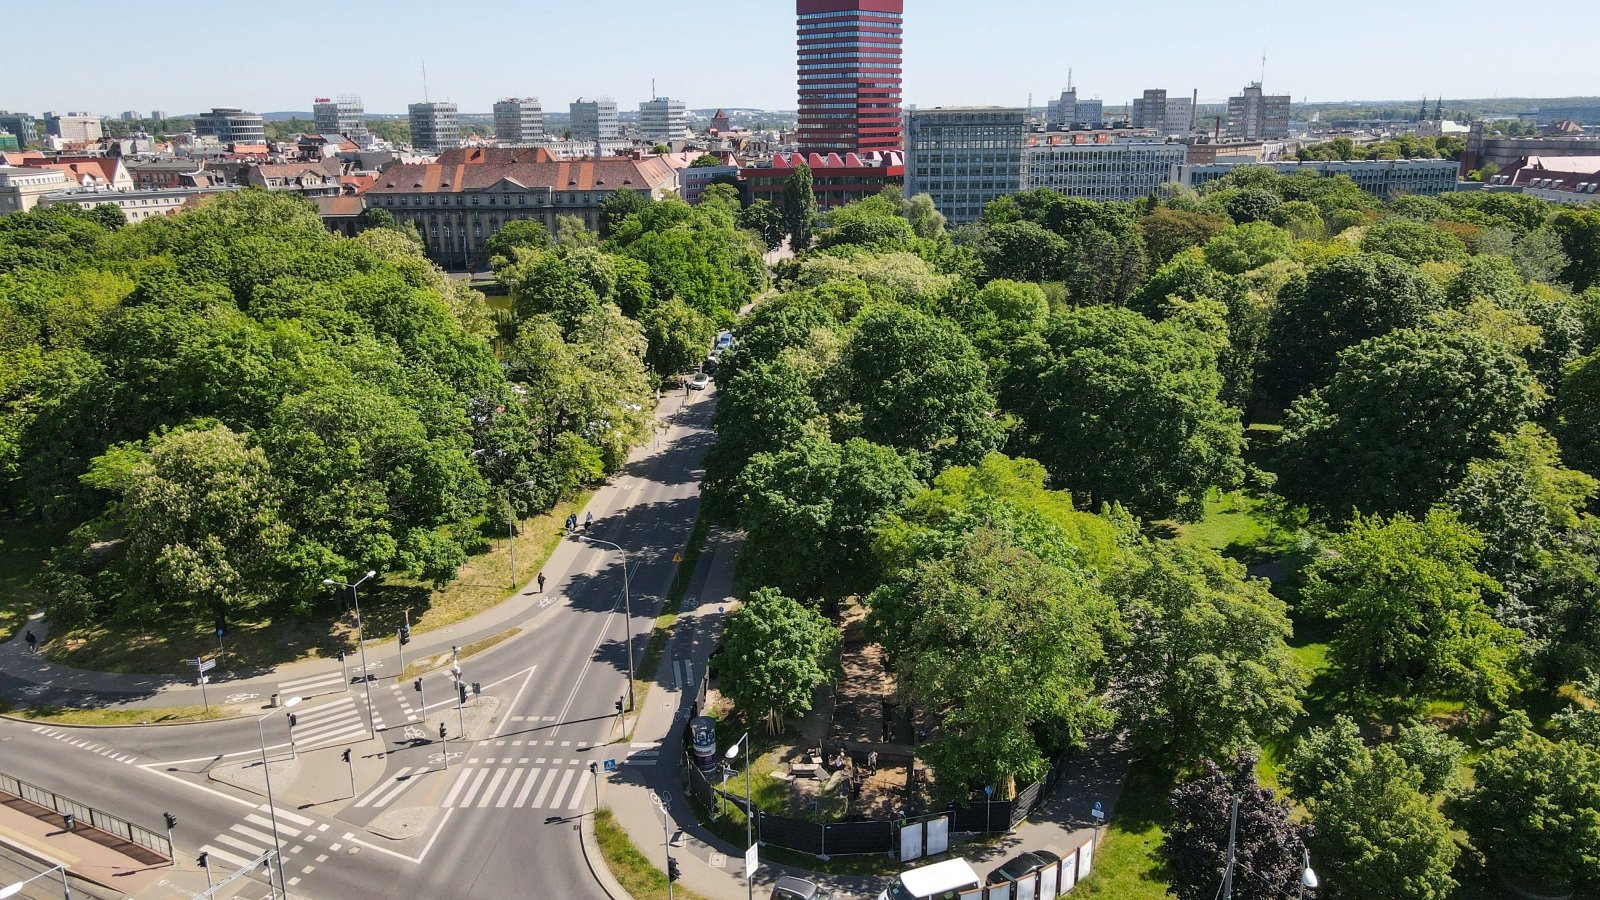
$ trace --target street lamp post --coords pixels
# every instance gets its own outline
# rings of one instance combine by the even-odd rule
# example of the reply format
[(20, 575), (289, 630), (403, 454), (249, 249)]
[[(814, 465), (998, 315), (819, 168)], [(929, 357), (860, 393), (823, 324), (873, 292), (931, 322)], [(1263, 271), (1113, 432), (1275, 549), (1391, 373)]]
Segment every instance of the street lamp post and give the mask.
[(618, 550), (622, 557), (624, 585), (625, 617), (625, 647), (628, 659), (628, 707), (631, 712), (635, 708), (634, 681), (635, 677), (634, 658), (631, 634), (631, 603), (627, 557), (625, 549), (615, 543), (598, 539), (582, 533), (574, 535), (580, 539)]
[(363, 681), (368, 709), (369, 738), (375, 738), (375, 716), (370, 687), (372, 675), (365, 656), (364, 635), (364, 625), (359, 607), (359, 586), (376, 575), (375, 571), (369, 570), (363, 577), (353, 584), (341, 582), (331, 578), (325, 578), (322, 583), (327, 586), (336, 586), (351, 589), (355, 609), (358, 632), (358, 647), (360, 651), (362, 663)]
[(59, 870), (65, 900), (71, 900), (71, 895), (67, 871), (64, 865), (55, 865), (48, 869), (22, 881), (13, 883), (0, 888), (0, 900), (16, 896), (25, 886), (33, 881), (51, 874)]
[[(261, 744), (262, 762), (267, 792), (269, 811), (273, 835), (274, 846), (277, 856), (278, 879), (280, 884), (285, 884), (283, 868), (281, 845), (270, 776), (270, 765), (268, 760), (264, 734), (264, 719), (273, 715), (277, 711), (271, 711), (258, 718), (258, 733)], [(283, 708), (288, 709), (300, 703), (303, 698), (299, 696), (289, 698), (283, 702)]]
[(1298, 896), (1303, 900), (1307, 888), (1315, 890), (1320, 884), (1318, 877), (1311, 867), (1309, 860), (1309, 850), (1303, 848), (1303, 867)]
[[(749, 753), (749, 742), (750, 734), (747, 730), (739, 741), (729, 748), (725, 755), (726, 759), (730, 761), (736, 758), (742, 744), (744, 751), (745, 773), (747, 800), (746, 814), (747, 824), (746, 852), (754, 844), (752, 825), (755, 813), (753, 805)], [(747, 884), (747, 896), (749, 900), (753, 900), (753, 873), (747, 864), (745, 875)]]

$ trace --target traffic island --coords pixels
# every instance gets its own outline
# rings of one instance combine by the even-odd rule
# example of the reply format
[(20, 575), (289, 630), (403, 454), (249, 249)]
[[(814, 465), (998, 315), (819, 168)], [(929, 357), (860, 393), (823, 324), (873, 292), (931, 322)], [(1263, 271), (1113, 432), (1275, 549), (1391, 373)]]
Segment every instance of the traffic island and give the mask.
[(439, 812), (438, 807), (411, 806), (387, 810), (366, 825), (365, 829), (374, 834), (391, 840), (402, 841), (426, 833)]

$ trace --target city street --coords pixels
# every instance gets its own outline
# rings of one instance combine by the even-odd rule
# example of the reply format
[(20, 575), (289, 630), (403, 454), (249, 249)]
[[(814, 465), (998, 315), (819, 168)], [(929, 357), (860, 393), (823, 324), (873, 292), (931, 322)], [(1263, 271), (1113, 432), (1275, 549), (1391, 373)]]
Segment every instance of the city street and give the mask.
[[(588, 766), (611, 757), (628, 768), (658, 765), (655, 748), (617, 744), (623, 723), (615, 705), (628, 694), (628, 624), (636, 666), (697, 514), (701, 459), (711, 442), (709, 392), (663, 399), (661, 438), (642, 448), (589, 505), (595, 521), (587, 536), (566, 538), (544, 567), (545, 592), (530, 584), (502, 606), (439, 633), (418, 633), (407, 655), (413, 660), (517, 627), (520, 633), (460, 663), (469, 698), (458, 711), (454, 677), (448, 667), (423, 676), (426, 712), (410, 681), (397, 685), (393, 644), (369, 657), (377, 737), (368, 739), (366, 688), (353, 668), (346, 677), (323, 660), (319, 671), (298, 666), (293, 678), (264, 678), (210, 689), (224, 695), (258, 694), (264, 717), (205, 724), (94, 729), (0, 720), (0, 770), (157, 830), (164, 810), (176, 814), (177, 863), (163, 881), (138, 896), (188, 897), (206, 886), (195, 860), (203, 849), (218, 877), (272, 849), (275, 826), (291, 894), (315, 898), (526, 896), (535, 885), (552, 896), (603, 899), (580, 845), (579, 817), (592, 809), (597, 786)], [(260, 737), (266, 737), (276, 818), (265, 800)], [(116, 675), (93, 678), (95, 693), (112, 702)], [(292, 709), (271, 710), (266, 698), (275, 692), (285, 699), (308, 695)], [(158, 694), (168, 704), (198, 702), (170, 684)], [(624, 615), (623, 556), (606, 542), (627, 552), (630, 620)], [(154, 693), (137, 679), (127, 697), (147, 704)], [(27, 680), (8, 674), (8, 693)], [(287, 717), (297, 718), (291, 746)], [(661, 677), (675, 679), (668, 659)]]

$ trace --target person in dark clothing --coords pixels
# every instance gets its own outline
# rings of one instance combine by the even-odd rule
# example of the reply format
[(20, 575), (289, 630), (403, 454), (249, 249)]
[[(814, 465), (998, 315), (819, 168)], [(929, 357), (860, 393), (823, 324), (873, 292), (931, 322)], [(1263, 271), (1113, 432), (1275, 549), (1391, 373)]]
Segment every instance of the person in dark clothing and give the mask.
[(538, 591), (542, 593), (545, 589), (546, 579), (544, 573), (540, 572), (537, 577)]
[(37, 648), (38, 640), (35, 634), (30, 630), (28, 630), (25, 635), (25, 640), (31, 652), (37, 653)]

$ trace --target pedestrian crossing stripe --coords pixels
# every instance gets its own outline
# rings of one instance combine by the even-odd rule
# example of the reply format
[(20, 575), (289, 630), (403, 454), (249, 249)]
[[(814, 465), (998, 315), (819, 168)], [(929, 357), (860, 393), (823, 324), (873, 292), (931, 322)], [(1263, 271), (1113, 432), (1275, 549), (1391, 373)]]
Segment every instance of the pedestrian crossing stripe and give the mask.
[(342, 670), (340, 671), (277, 683), (277, 691), (281, 697), (296, 696), (308, 697), (348, 690), (348, 681)]
[(392, 780), (386, 780), (354, 804), (358, 808), (370, 805), (380, 807), (385, 806), (410, 786), (415, 776), (430, 771), (419, 767), (406, 767), (399, 770)]
[[(445, 808), (464, 809), (511, 808), (579, 809), (584, 801), (592, 776), (586, 767), (554, 766), (517, 768), (462, 768), (439, 806)], [(371, 806), (381, 806), (388, 802), (384, 797)]]
[(347, 695), (339, 700), (297, 714), (298, 723), (293, 734), (295, 744), (302, 749), (309, 749), (338, 743), (367, 734), (367, 726), (353, 698)]
[[(258, 806), (259, 812), (246, 815), (244, 820), (231, 826), (228, 831), (218, 835), (210, 842), (199, 847), (210, 857), (234, 868), (241, 868), (251, 864), (274, 846), (272, 819), (268, 817), (272, 811), (266, 804)], [(276, 813), (279, 842), (286, 843), (297, 840), (301, 843), (283, 848), (286, 856), (299, 852), (305, 845), (316, 841), (320, 831), (326, 830), (327, 825), (317, 825), (313, 819), (278, 808)]]
[(33, 732), (113, 760), (125, 764), (134, 764), (139, 757), (120, 750), (103, 745), (90, 739), (77, 738), (70, 733), (46, 726), (35, 726)]

